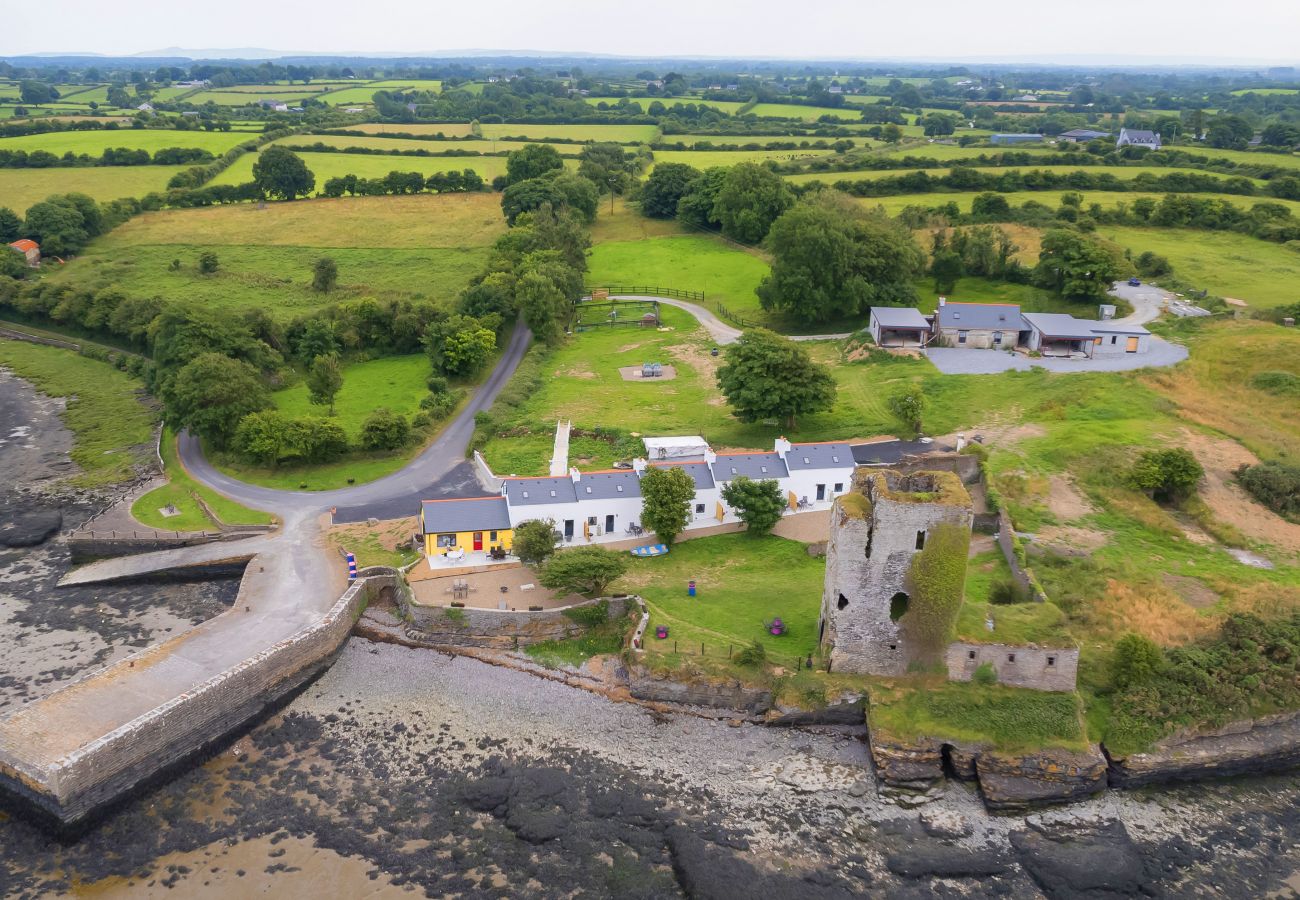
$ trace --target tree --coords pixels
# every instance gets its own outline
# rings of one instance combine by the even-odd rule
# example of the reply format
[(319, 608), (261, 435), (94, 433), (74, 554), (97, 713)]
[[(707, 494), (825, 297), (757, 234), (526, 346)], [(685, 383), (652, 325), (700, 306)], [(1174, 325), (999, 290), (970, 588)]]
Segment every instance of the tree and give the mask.
[(778, 482), (772, 479), (754, 480), (742, 475), (734, 479), (723, 487), (721, 495), (724, 503), (736, 510), (738, 517), (746, 524), (748, 532), (755, 534), (766, 534), (779, 522), (786, 507), (786, 502)]
[(640, 196), (640, 211), (644, 216), (656, 218), (672, 218), (677, 215), (679, 203), (689, 190), (691, 185), (701, 174), (698, 170), (684, 163), (662, 163), (655, 166), (642, 186)]
[(200, 274), (208, 275), (216, 272), (219, 267), (219, 259), (216, 253), (212, 251), (204, 251), (199, 255), (198, 262), (198, 270)]
[(189, 429), (218, 448), (225, 448), (234, 437), (239, 422), (246, 416), (266, 408), (270, 405), (268, 393), (256, 370), (247, 363), (216, 352), (207, 352), (196, 357), (179, 369), (164, 394), (168, 423), (174, 427)]
[(900, 627), (909, 640), (913, 642), (923, 659), (937, 657), (951, 640), (963, 597), (970, 538), (969, 528), (945, 521), (930, 529), (926, 536), (924, 548), (914, 556), (907, 576), (908, 602), (906, 611), (899, 620)]
[(548, 560), (539, 575), (539, 581), (547, 588), (596, 596), (602, 595), (612, 583), (626, 573), (629, 564), (625, 555), (597, 546), (582, 546), (556, 553)]
[(533, 519), (524, 521), (513, 529), (512, 551), (526, 566), (537, 567), (544, 563), (555, 551), (560, 538), (556, 529), (556, 523), (549, 519)]
[(1190, 451), (1180, 448), (1148, 451), (1141, 454), (1130, 472), (1130, 479), (1135, 487), (1147, 492), (1157, 500), (1166, 501), (1177, 501), (1191, 494), (1205, 473), (1203, 468)]
[(901, 129), (897, 124), (890, 123), (883, 126), (881, 130), (881, 140), (887, 143), (897, 143), (902, 140), (903, 133)]
[(866, 313), (871, 306), (904, 304), (915, 301), (913, 278), (923, 271), (924, 257), (908, 229), (879, 212), (867, 211), (846, 195), (833, 191), (823, 191), (796, 204), (773, 223), (766, 242), (773, 258), (771, 271), (756, 289), (763, 308), (786, 313), (802, 322), (815, 323)]
[(316, 260), (313, 267), (313, 289), (318, 292), (326, 293), (332, 290), (337, 281), (338, 273), (337, 265), (333, 259), (328, 257), (321, 257)]
[(45, 256), (64, 256), (78, 253), (98, 232), (99, 215), (96, 207), (93, 219), (88, 220), (87, 215), (90, 211), (82, 202), (74, 201), (73, 195), (54, 195), (30, 207), (27, 211), (23, 227), (24, 234), (38, 242)]
[(48, 104), (59, 98), (59, 92), (44, 82), (33, 80), (23, 80), (20, 85), (20, 98), (22, 103), (30, 105), (41, 105)]
[(1101, 243), (1099, 239), (1068, 229), (1052, 229), (1043, 237), (1039, 260), (1032, 277), (1037, 285), (1054, 290), (1061, 296), (1069, 299), (1104, 302), (1112, 283), (1124, 275), (1126, 266), (1117, 252)]
[(314, 416), (306, 416), (290, 420), (288, 424), (287, 447), (287, 455), (307, 463), (321, 463), (335, 460), (342, 456), (349, 448), (347, 436), (342, 426), (338, 422)]
[(445, 375), (470, 375), (479, 371), (487, 364), (496, 348), (496, 336), (494, 330), (473, 317), (457, 314), (431, 324), (426, 332), (425, 345), (435, 371)]
[(17, 280), (25, 279), (30, 272), (23, 254), (12, 250), (0, 241), (0, 276), (11, 278)]
[(1149, 681), (1164, 668), (1165, 659), (1161, 648), (1148, 638), (1131, 632), (1123, 635), (1116, 641), (1112, 661), (1112, 681), (1115, 687), (1121, 691)]
[(1005, 221), (1010, 215), (1010, 205), (1004, 196), (995, 192), (984, 192), (976, 195), (972, 200), (971, 209), (971, 217), (984, 221)]
[(794, 201), (792, 192), (786, 181), (770, 169), (754, 163), (743, 163), (733, 167), (728, 171), (714, 204), (713, 217), (720, 223), (725, 236), (745, 243), (756, 244), (763, 240), (773, 223)]
[(539, 178), (549, 172), (562, 170), (564, 163), (559, 153), (553, 146), (541, 144), (528, 144), (522, 148), (510, 152), (507, 157), (506, 170), (506, 180), (508, 185)]
[(671, 544), (691, 520), (692, 506), (695, 496), (695, 483), (691, 476), (678, 467), (649, 467), (643, 473), (640, 484), (643, 502), (642, 511), (642, 525), (654, 532), (661, 543)]
[(521, 214), (538, 210), (548, 205), (557, 212), (570, 208), (588, 223), (594, 220), (600, 196), (595, 185), (587, 179), (561, 172), (540, 177), (511, 184), (503, 191), (501, 203), (508, 225), (514, 226)]
[(526, 324), (538, 338), (550, 344), (559, 343), (563, 338), (571, 301), (566, 297), (555, 281), (538, 271), (528, 271), (521, 275), (516, 286), (515, 296)]
[(360, 443), (366, 450), (395, 450), (406, 444), (410, 438), (410, 425), (404, 417), (386, 408), (379, 408), (372, 412), (363, 422), (360, 435)]
[(930, 273), (934, 281), (934, 288), (937, 294), (947, 294), (953, 292), (958, 279), (963, 275), (963, 265), (961, 255), (951, 250), (944, 250), (934, 254), (931, 262)]
[(631, 170), (631, 156), (618, 144), (601, 143), (586, 145), (580, 153), (578, 174), (594, 183), (600, 192), (610, 191), (615, 194), (623, 194), (628, 186)]
[(678, 203), (677, 214), (687, 224), (702, 228), (715, 228), (719, 224), (715, 212), (717, 198), (728, 175), (730, 169), (723, 167), (712, 167), (702, 172), (693, 179)]
[(1206, 137), (1206, 143), (1216, 148), (1244, 149), (1254, 134), (1253, 126), (1240, 116), (1230, 115), (1220, 115), (1212, 119), (1208, 127)]
[(919, 435), (922, 431), (924, 410), (926, 403), (926, 398), (920, 386), (916, 384), (910, 384), (907, 388), (889, 398), (888, 405), (891, 411), (898, 419), (915, 433)]
[(1261, 133), (1261, 144), (1268, 146), (1293, 147), (1300, 143), (1300, 127), (1287, 123), (1275, 122), (1265, 127)]
[(932, 113), (925, 116), (922, 122), (925, 136), (940, 136), (953, 134), (955, 130), (955, 120), (952, 116), (940, 113)]
[(23, 225), (22, 220), (12, 210), (7, 207), (0, 206), (0, 243), (7, 244), (17, 240), (21, 236)]
[(311, 192), (315, 185), (314, 175), (299, 156), (284, 147), (272, 146), (259, 153), (252, 170), (253, 181), (261, 191), (274, 197), (291, 200)]
[(246, 414), (238, 423), (232, 444), (232, 448), (241, 455), (253, 461), (266, 465), (273, 465), (279, 460), (288, 443), (288, 420), (281, 412), (272, 409)]
[(718, 384), (737, 417), (743, 422), (751, 423), (771, 419), (784, 419), (787, 428), (795, 428), (797, 415), (830, 409), (834, 402), (836, 391), (835, 382), (828, 369), (814, 362), (802, 347), (784, 337), (763, 329), (752, 329), (742, 333), (738, 341), (727, 348), (724, 363), (717, 371)]
[(313, 361), (306, 380), (311, 404), (327, 406), (329, 415), (335, 415), (335, 398), (343, 384), (343, 375), (339, 357), (335, 352), (318, 356)]

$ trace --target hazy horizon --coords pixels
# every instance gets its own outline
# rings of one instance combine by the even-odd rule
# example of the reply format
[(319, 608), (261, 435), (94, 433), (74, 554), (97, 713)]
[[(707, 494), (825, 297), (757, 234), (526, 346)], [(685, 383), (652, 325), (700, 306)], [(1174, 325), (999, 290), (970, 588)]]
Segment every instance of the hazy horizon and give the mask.
[(1246, 0), (1231, 17), (1195, 15), (1175, 0), (1098, 0), (1085, 10), (1062, 4), (1057, 15), (1046, 4), (1012, 0), (990, 15), (986, 7), (959, 0), (896, 7), (837, 0), (818, 5), (816, 19), (802, 16), (788, 4), (766, 0), (699, 2), (664, 0), (652, 7), (595, 0), (572, 0), (559, 6), (501, 0), (492, 7), (430, 7), (407, 0), (388, 0), (369, 7), (365, 19), (356, 19), (354, 6), (334, 0), (317, 0), (307, 17), (300, 10), (245, 0), (228, 0), (218, 9), (181, 8), (154, 0), (140, 0), (125, 18), (120, 9), (73, 0), (51, 0), (18, 6), (6, 13), (7, 26), (0, 35), (0, 56), (44, 54), (131, 56), (167, 49), (271, 50), (281, 55), (381, 55), (564, 54), (624, 57), (1002, 63), (1092, 62), (1098, 65), (1293, 65), (1300, 62), (1300, 4), (1290, 0)]

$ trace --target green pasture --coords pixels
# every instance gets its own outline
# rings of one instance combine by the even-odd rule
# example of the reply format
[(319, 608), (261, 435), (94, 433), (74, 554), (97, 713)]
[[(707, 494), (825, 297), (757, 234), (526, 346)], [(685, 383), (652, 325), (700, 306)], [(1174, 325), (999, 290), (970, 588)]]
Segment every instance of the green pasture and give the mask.
[(1300, 89), (1292, 88), (1247, 88), (1233, 91), (1231, 93), (1237, 96), (1243, 96), (1251, 93), (1264, 96), (1273, 95), (1288, 95), (1300, 93)]
[[(477, 172), (487, 181), (506, 173), (506, 161), (505, 157), (391, 157), (379, 155), (332, 153), (300, 153), (301, 157), (316, 178), (316, 192), (321, 191), (327, 179), (351, 174), (364, 178), (382, 178), (391, 171), (418, 172), (427, 177), (433, 173), (471, 169)], [(211, 184), (241, 184), (252, 180), (252, 169), (258, 155), (250, 153), (243, 156), (214, 179)]]
[(145, 129), (122, 128), (104, 130), (51, 132), (13, 137), (0, 138), (0, 149), (49, 152), (60, 156), (67, 152), (100, 156), (106, 148), (142, 149), (152, 152), (162, 149), (179, 147), (204, 149), (218, 155), (250, 139), (248, 135), (234, 132), (180, 131), (169, 129)]
[(375, 90), (425, 91), (430, 92), (440, 92), (442, 88), (442, 81), (434, 79), (392, 79), (372, 82), (367, 86)]
[(764, 258), (708, 234), (684, 234), (629, 241), (610, 241), (597, 244), (592, 248), (588, 262), (587, 283), (591, 285), (636, 285), (659, 286), (704, 292), (709, 308), (720, 302), (735, 311), (748, 315), (761, 315), (754, 289), (770, 269)]
[[(1205, 175), (1222, 179), (1233, 176), (1193, 169), (1150, 166), (1099, 166), (1045, 165), (1047, 166), (987, 167), (975, 167), (971, 170), (986, 174), (1018, 173), (1022, 174), (1035, 171), (1058, 175), (1065, 175), (1080, 172), (1090, 175), (1109, 174), (1122, 181), (1130, 181), (1142, 174), (1158, 176), (1175, 173)], [(816, 181), (832, 184), (838, 181), (859, 181), (901, 176), (916, 171), (922, 171), (932, 178), (944, 177), (952, 172), (951, 168), (936, 169), (868, 170), (845, 172), (814, 172), (784, 176), (793, 183)], [(1257, 187), (1267, 184), (1263, 180), (1251, 179)]]
[[(346, 365), (343, 370), (343, 385), (336, 399), (334, 418), (346, 431), (351, 441), (357, 441), (364, 420), (376, 409), (385, 407), (405, 417), (418, 411), (420, 399), (428, 393), (425, 383), (431, 372), (429, 358), (422, 353), (403, 356), (387, 357)], [(270, 395), (276, 408), (289, 417), (312, 416), (327, 416), (328, 408), (311, 404), (305, 380)]]
[(202, 105), (210, 102), (220, 106), (238, 107), (254, 105), (263, 99), (286, 103), (290, 105), (297, 105), (303, 100), (318, 95), (320, 91), (311, 89), (307, 87), (290, 90), (282, 87), (273, 90), (249, 91), (230, 89), (214, 90), (210, 89), (202, 91), (185, 98), (187, 102), (196, 105)]
[[(657, 101), (668, 107), (691, 104), (710, 107), (733, 116), (739, 108), (745, 105), (744, 102), (715, 100), (697, 97), (678, 97), (674, 98), (660, 97), (630, 97), (627, 101), (638, 103), (647, 112), (651, 104)], [(621, 98), (601, 97), (589, 97), (584, 99), (592, 105), (596, 106), (603, 102), (610, 106), (614, 106), (620, 102)]]
[(331, 106), (360, 105), (369, 106), (373, 101), (373, 95), (379, 88), (366, 85), (331, 90), (318, 98)]
[[(160, 450), (168, 483), (147, 493), (135, 501), (131, 509), (132, 518), (144, 525), (162, 530), (197, 531), (210, 530), (218, 525), (204, 511), (195, 498), (196, 493), (218, 517), (223, 525), (260, 525), (273, 523), (274, 517), (267, 513), (248, 509), (194, 480), (183, 467), (176, 452), (176, 437), (172, 429), (164, 429)], [(179, 515), (163, 516), (161, 510), (169, 505), (175, 507)]]
[(191, 87), (180, 87), (173, 86), (155, 89), (152, 93), (154, 101), (163, 102), (169, 102), (196, 91), (198, 89)]
[(98, 487), (124, 482), (133, 476), (137, 465), (152, 455), (152, 429), (158, 418), (157, 410), (147, 402), (142, 383), (107, 363), (85, 357), (67, 349), (3, 339), (0, 343), (0, 365), (11, 370), (49, 396), (67, 398), (67, 405), (61, 417), (73, 436), (71, 458), (80, 470), (70, 481), (80, 487)]
[[(469, 141), (437, 141), (373, 136), (322, 135), (294, 135), (272, 142), (274, 145), (307, 146), (319, 143), (332, 147), (347, 148), (354, 147), (377, 151), (423, 151), (430, 154), (440, 154), (452, 151), (465, 151), (478, 154), (503, 153), (537, 143), (552, 147), (562, 154), (577, 156), (581, 151), (583, 146), (567, 143), (523, 142), (485, 139)], [(395, 159), (405, 158), (396, 155)]]
[(182, 166), (150, 166), (124, 167), (84, 167), (41, 169), (0, 169), (0, 206), (7, 206), (21, 214), (34, 204), (53, 194), (75, 192), (84, 193), (101, 202), (128, 197), (140, 197), (152, 192), (162, 192), (173, 175), (188, 167)]
[(1229, 232), (1215, 232), (1184, 229), (1139, 228), (1104, 226), (1098, 232), (1138, 254), (1148, 250), (1166, 257), (1173, 265), (1175, 275), (1183, 282), (1198, 289), (1207, 289), (1213, 294), (1241, 299), (1258, 308), (1268, 308), (1300, 302), (1300, 253), (1283, 245)]
[[(804, 544), (774, 536), (756, 537), (741, 533), (696, 538), (674, 544), (664, 558), (636, 559), (618, 586), (644, 597), (651, 616), (644, 645), (650, 653), (672, 653), (675, 641), (680, 655), (698, 654), (703, 641), (708, 656), (726, 658), (729, 646), (737, 650), (755, 641), (762, 643), (773, 662), (791, 666), (814, 651), (818, 643), (817, 626), (825, 569), (825, 560), (810, 557)], [(773, 637), (764, 626), (778, 616), (787, 627), (785, 634)], [(668, 640), (656, 640), (654, 630), (662, 624), (669, 628)], [(694, 580), (698, 594), (693, 598), (687, 595), (687, 583)]]
[(835, 151), (827, 149), (800, 149), (796, 150), (742, 150), (732, 151), (710, 150), (654, 151), (655, 164), (674, 162), (687, 164), (702, 169), (717, 166), (730, 166), (748, 162), (757, 162), (774, 161), (782, 163), (830, 155)]
[[(1109, 209), (1118, 203), (1132, 204), (1137, 198), (1162, 199), (1166, 192), (1111, 192), (1086, 190), (1078, 191), (1059, 190), (1055, 191), (1029, 191), (1009, 192), (1000, 194), (1014, 207), (1032, 200), (1052, 208), (1059, 206), (1061, 196), (1066, 193), (1077, 193), (1082, 196), (1084, 209), (1095, 202)], [(963, 213), (970, 212), (972, 200), (980, 192), (936, 192), (873, 198), (862, 198), (858, 201), (870, 207), (880, 206), (891, 215), (895, 215), (908, 205), (929, 208), (954, 202)], [(1279, 203), (1290, 208), (1294, 214), (1300, 215), (1300, 201), (1281, 200), (1269, 197), (1201, 193), (1192, 195), (1199, 199), (1221, 200), (1246, 209), (1258, 202)]]
[(433, 135), (440, 133), (448, 137), (462, 137), (471, 134), (471, 123), (361, 123), (348, 126), (348, 130), (377, 135), (394, 134)]
[[(716, 145), (734, 145), (743, 147), (752, 143), (760, 148), (771, 142), (811, 142), (817, 140), (825, 140), (829, 143), (839, 139), (822, 138), (794, 135), (709, 134), (690, 134), (684, 135), (666, 134), (660, 139), (667, 143), (681, 143), (695, 148), (701, 143), (707, 142)], [(872, 143), (868, 138), (848, 138), (857, 150), (870, 147)]]
[(796, 119), (813, 123), (825, 115), (840, 120), (857, 122), (861, 120), (861, 110), (854, 108), (815, 107), (795, 104), (759, 103), (745, 113), (762, 118), (779, 118)]
[(483, 137), (499, 139), (510, 137), (520, 137), (528, 141), (537, 141), (551, 138), (569, 141), (623, 143), (649, 143), (657, 138), (660, 129), (655, 125), (595, 125), (575, 124), (545, 125), (506, 123), (488, 123), (481, 126)]

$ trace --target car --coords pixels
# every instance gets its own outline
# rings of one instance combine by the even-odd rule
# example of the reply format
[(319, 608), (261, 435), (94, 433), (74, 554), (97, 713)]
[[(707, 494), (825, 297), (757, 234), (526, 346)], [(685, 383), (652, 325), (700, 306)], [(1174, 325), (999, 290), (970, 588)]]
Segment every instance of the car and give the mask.
[(1133, 277), (1128, 280), (1128, 285), (1136, 287), (1141, 285), (1141, 281), (1137, 277)]

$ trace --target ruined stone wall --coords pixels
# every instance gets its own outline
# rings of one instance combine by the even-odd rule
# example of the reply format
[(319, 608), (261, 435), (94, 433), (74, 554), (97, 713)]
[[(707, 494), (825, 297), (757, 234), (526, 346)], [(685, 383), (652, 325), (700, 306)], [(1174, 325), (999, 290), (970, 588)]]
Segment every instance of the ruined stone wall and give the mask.
[(985, 663), (991, 664), (998, 676), (998, 682), (1005, 685), (1047, 691), (1073, 691), (1076, 687), (1079, 652), (1074, 648), (1045, 648), (1000, 644), (982, 644), (954, 642), (946, 650), (945, 659), (949, 680), (970, 681), (976, 669)]
[(912, 658), (897, 622), (891, 616), (892, 598), (907, 591), (906, 581), (917, 547), (918, 533), (928, 533), (941, 523), (952, 523), (969, 529), (972, 515), (968, 497), (965, 504), (945, 502), (917, 502), (895, 499), (872, 487), (880, 473), (870, 473), (859, 483), (855, 475), (855, 491), (865, 490), (869, 504), (861, 504), (861, 498), (838, 498), (832, 511), (822, 612), (822, 642), (829, 651), (830, 671), (886, 675), (904, 674)]
[[(369, 569), (368, 576), (353, 583), (328, 612), (290, 636), (60, 759), (55, 765), (38, 769), (0, 746), (0, 787), (56, 822), (67, 825), (83, 819), (243, 725), (281, 697), (302, 686), (324, 668), (345, 640), (369, 598), (384, 588), (394, 588), (399, 577), (390, 570)], [(129, 657), (115, 665), (128, 666), (136, 657)]]
[[(587, 630), (587, 626), (566, 615), (564, 608), (535, 611), (514, 611), (459, 607), (454, 608), (411, 605), (406, 610), (411, 627), (418, 631), (420, 640), (427, 643), (500, 649), (511, 649), (554, 640), (563, 640), (577, 636)], [(627, 597), (607, 598), (610, 621), (625, 616), (631, 602)], [(581, 603), (567, 609), (590, 607), (602, 601), (596, 599)]]

